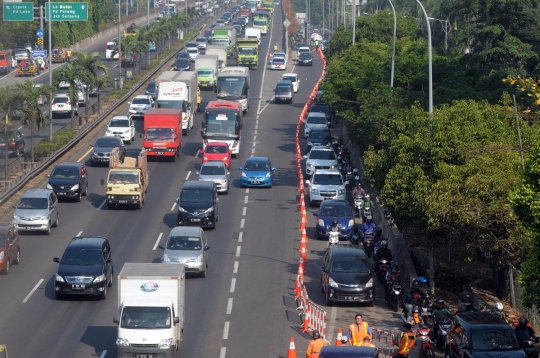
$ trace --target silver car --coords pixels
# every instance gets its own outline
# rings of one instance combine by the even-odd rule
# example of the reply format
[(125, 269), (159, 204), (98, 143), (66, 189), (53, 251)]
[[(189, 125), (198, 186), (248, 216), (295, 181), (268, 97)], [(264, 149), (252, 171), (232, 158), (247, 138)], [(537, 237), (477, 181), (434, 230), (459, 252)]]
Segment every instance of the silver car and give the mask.
[(206, 277), (208, 262), (208, 256), (207, 252), (210, 248), (207, 243), (207, 239), (203, 230), (199, 227), (180, 226), (172, 229), (168, 237), (165, 246), (161, 245), (158, 247), (164, 250), (161, 260), (162, 263), (171, 264), (184, 263), (186, 272), (199, 273), (202, 277)]
[(306, 180), (306, 183), (309, 187), (309, 205), (311, 206), (321, 202), (326, 199), (342, 200), (346, 200), (346, 184), (343, 180), (341, 174), (338, 169), (318, 169), (314, 171), (311, 180)]
[(333, 147), (326, 147), (316, 146), (306, 155), (303, 156), (304, 159), (307, 159), (306, 164), (306, 172), (307, 176), (312, 176), (316, 169), (333, 169), (338, 168), (338, 164), (336, 156)]
[(133, 98), (132, 102), (127, 102), (130, 106), (128, 111), (130, 118), (137, 117), (144, 117), (144, 115), (150, 108), (154, 108), (154, 103), (152, 95), (138, 95)]
[(197, 173), (199, 177), (199, 181), (208, 181), (213, 182), (216, 184), (218, 192), (228, 193), (229, 187), (229, 172), (224, 162), (220, 161), (209, 161), (204, 163), (203, 163), (200, 169)]
[(25, 192), (14, 207), (15, 209), (13, 217), (13, 222), (17, 230), (22, 231), (42, 231), (49, 235), (51, 231), (51, 227), (57, 227), (59, 222), (58, 201), (57, 197), (53, 190), (45, 189), (30, 189)]
[(328, 121), (327, 121), (325, 113), (311, 112), (309, 112), (307, 117), (305, 121), (304, 128), (304, 136), (306, 139), (309, 135), (309, 134), (312, 129), (328, 129)]

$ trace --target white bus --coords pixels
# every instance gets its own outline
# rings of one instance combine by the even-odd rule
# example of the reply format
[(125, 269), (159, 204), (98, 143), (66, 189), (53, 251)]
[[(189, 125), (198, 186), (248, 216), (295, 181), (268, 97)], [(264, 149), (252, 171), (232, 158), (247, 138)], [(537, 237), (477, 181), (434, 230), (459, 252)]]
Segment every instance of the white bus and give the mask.
[(218, 100), (233, 101), (241, 102), (244, 115), (249, 110), (250, 76), (250, 71), (248, 67), (224, 67), (218, 75), (216, 93)]
[(115, 42), (107, 42), (106, 47), (105, 54), (105, 58), (109, 60), (112, 60), (112, 58), (116, 59), (120, 58), (119, 57), (119, 53), (118, 52), (112, 57), (112, 55), (113, 51), (117, 50), (117, 46)]

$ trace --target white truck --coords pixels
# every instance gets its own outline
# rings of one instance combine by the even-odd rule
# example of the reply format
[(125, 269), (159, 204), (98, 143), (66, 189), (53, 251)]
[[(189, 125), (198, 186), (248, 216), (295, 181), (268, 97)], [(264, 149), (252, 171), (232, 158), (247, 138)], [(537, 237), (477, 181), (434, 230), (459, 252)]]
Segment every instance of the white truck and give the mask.
[(205, 55), (217, 55), (218, 57), (218, 69), (220, 70), (226, 66), (227, 62), (227, 48), (226, 46), (216, 45), (207, 45), (206, 52), (205, 50)]
[(206, 89), (210, 88), (213, 90), (217, 82), (218, 68), (218, 55), (208, 55), (199, 55), (195, 62), (195, 70), (197, 73), (198, 79), (198, 83), (201, 89)]
[(118, 277), (118, 303), (119, 317), (113, 317), (113, 322), (118, 324), (118, 333), (116, 343), (118, 358), (129, 357), (159, 357), (174, 358), (182, 340), (185, 317), (185, 264), (166, 265), (159, 263), (125, 263)]
[(255, 38), (259, 41), (258, 42), (260, 46), (261, 33), (261, 30), (258, 28), (250, 27), (246, 27), (245, 30), (245, 38)]
[[(183, 113), (182, 122), (182, 129), (185, 134), (193, 128), (195, 113), (197, 109), (196, 101), (197, 95), (197, 79), (195, 74), (195, 87), (191, 87), (191, 75), (184, 75), (185, 72), (193, 73), (193, 71), (165, 71), (156, 79), (157, 89), (157, 108), (168, 108), (181, 109)], [(195, 105), (189, 105), (195, 101)]]

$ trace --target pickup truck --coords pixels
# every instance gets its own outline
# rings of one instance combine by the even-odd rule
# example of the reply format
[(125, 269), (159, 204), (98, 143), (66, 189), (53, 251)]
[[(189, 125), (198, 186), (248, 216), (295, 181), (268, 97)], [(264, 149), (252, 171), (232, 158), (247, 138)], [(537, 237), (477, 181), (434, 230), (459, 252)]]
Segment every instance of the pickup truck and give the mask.
[[(107, 208), (111, 209), (115, 208), (119, 205), (134, 205), (140, 210), (144, 202), (148, 186), (147, 155), (146, 151), (143, 147), (137, 158), (125, 157), (121, 163), (118, 148), (114, 148), (110, 154), (109, 165), (110, 169), (108, 175), (106, 186), (106, 198)], [(102, 179), (100, 184), (104, 185), (105, 181)]]

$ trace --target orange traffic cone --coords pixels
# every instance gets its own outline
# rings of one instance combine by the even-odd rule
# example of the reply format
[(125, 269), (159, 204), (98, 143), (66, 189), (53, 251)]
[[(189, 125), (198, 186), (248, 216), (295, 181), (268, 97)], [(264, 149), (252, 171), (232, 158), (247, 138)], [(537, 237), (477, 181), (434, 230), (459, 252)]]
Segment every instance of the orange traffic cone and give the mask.
[[(299, 277), (300, 278), (302, 283), (303, 283), (305, 279), (304, 272), (305, 267), (304, 266), (304, 261), (302, 257), (299, 260), (299, 264), (297, 277)], [(301, 286), (300, 289), (301, 291)]]
[(306, 229), (307, 220), (305, 216), (306, 215), (302, 215), (301, 221), (300, 222), (300, 226), (299, 230), (301, 231)]
[(301, 241), (301, 243), (305, 243), (307, 246), (307, 244), (309, 241), (306, 234), (305, 235), (305, 230), (303, 230), (301, 237), (300, 243)]
[(307, 262), (307, 249), (306, 244), (301, 242), (299, 250), (300, 252), (300, 258), (303, 259), (304, 262)]
[(337, 346), (341, 346), (342, 344), (341, 339), (342, 341), (342, 329), (340, 328), (338, 328), (338, 331), (336, 340), (335, 345)]
[(301, 213), (305, 213), (306, 211), (305, 201), (303, 199), (301, 200), (300, 201), (300, 211)]
[(299, 298), (301, 294), (301, 289), (300, 276), (298, 273), (297, 278), (297, 279), (295, 283), (295, 299), (297, 299)]
[(294, 338), (292, 337), (291, 336), (290, 341), (289, 348), (287, 356), (287, 358), (297, 358), (294, 341)]

